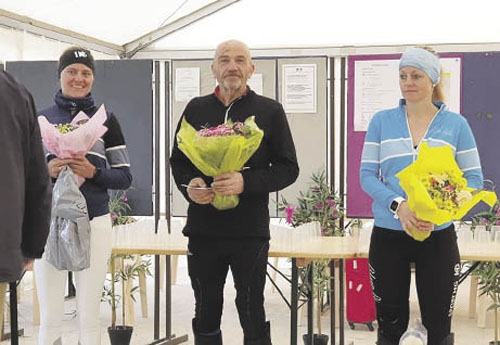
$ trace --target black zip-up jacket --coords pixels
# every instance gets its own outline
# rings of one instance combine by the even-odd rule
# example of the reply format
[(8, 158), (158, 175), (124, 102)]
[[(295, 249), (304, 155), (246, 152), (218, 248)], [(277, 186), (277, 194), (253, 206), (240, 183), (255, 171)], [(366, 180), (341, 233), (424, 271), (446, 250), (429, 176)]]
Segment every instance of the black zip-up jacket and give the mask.
[[(202, 177), (208, 185), (212, 182), (212, 178), (203, 175), (179, 149), (176, 138), (170, 159), (171, 168), (177, 186), (189, 202), (187, 223), (183, 231), (186, 236), (252, 237), (260, 237), (269, 238), (269, 193), (280, 190), (290, 185), (297, 179), (299, 172), (295, 148), (290, 129), (285, 113), (280, 103), (249, 90), (246, 95), (241, 97), (234, 101), (227, 107), (213, 94), (201, 97), (195, 98), (188, 103), (182, 115), (196, 130), (206, 127), (211, 127), (224, 123), (226, 115), (235, 122), (244, 122), (247, 117), (254, 116), (257, 126), (264, 131), (264, 136), (258, 149), (245, 165), (246, 169), (241, 172), (244, 180), (244, 191), (239, 196), (239, 204), (235, 208), (221, 211), (216, 209), (211, 205), (202, 205), (194, 203), (189, 199), (186, 189), (180, 184), (188, 184), (194, 177)], [(180, 127), (181, 119), (177, 127), (177, 133)]]
[(15, 82), (14, 78), (0, 70), (0, 161), (2, 165), (0, 173), (0, 282), (12, 282), (19, 279), (23, 266), (24, 258), (38, 258), (42, 256), (49, 231), (51, 204), (51, 184), (44, 156), (40, 132), (33, 100), (29, 93), (26, 89)]
[[(108, 189), (119, 190), (125, 190), (131, 186), (132, 180), (132, 176), (130, 172), (130, 163), (123, 133), (116, 117), (113, 113), (107, 112), (107, 119), (104, 124), (108, 129), (85, 156), (95, 166), (100, 169), (100, 173), (96, 177), (88, 179), (79, 187), (86, 200), (90, 219), (109, 213), (109, 200)], [(49, 122), (53, 124), (63, 124), (70, 123), (79, 111), (83, 111), (87, 116), (91, 117), (97, 112), (98, 108), (95, 104), (91, 93), (84, 98), (76, 99), (63, 96), (60, 89), (54, 97), (55, 104), (48, 108), (40, 111), (38, 115), (42, 115), (46, 117)], [(47, 155), (47, 162), (56, 157), (50, 151)]]

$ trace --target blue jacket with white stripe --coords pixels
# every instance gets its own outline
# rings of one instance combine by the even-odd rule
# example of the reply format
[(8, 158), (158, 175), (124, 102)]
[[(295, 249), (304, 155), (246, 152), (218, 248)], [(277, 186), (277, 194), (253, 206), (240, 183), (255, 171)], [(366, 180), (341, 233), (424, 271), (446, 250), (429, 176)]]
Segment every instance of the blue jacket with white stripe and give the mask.
[[(391, 202), (397, 197), (408, 198), (399, 184), (399, 180), (395, 175), (412, 163), (417, 157), (420, 145), (414, 149), (406, 114), (406, 104), (403, 98), (398, 107), (377, 112), (371, 120), (366, 135), (361, 159), (360, 178), (362, 189), (373, 198), (372, 208), (376, 225), (380, 227), (397, 230), (403, 230), (400, 221), (396, 219), (390, 209)], [(442, 102), (434, 102), (439, 110), (431, 122), (421, 142), (427, 142), (430, 147), (447, 145), (451, 147), (458, 165), (462, 171), (469, 187), (474, 188), (483, 188), (483, 176), (477, 146), (471, 129), (466, 119), (462, 115), (449, 111)], [(435, 231), (448, 227), (449, 222), (435, 227)]]

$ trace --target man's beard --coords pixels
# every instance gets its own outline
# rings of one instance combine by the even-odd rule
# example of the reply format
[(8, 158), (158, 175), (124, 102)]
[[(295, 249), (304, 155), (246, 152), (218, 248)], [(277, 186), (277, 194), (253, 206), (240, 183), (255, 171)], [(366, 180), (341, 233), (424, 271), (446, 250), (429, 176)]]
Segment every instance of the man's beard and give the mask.
[(241, 89), (243, 87), (241, 79), (238, 79), (238, 82), (231, 82), (224, 80), (223, 85), (223, 86), (226, 90), (233, 91), (237, 91)]

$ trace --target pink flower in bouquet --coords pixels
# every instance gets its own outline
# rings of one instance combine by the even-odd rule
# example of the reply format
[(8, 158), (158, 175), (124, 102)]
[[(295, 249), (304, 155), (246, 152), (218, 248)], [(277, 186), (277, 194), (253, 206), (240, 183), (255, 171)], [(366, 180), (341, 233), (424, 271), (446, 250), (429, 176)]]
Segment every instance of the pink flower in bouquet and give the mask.
[[(85, 113), (80, 112), (75, 116), (70, 124), (56, 125), (49, 122), (46, 117), (42, 115), (38, 117), (43, 143), (47, 151), (55, 155), (59, 158), (70, 158), (75, 155), (79, 154), (84, 155), (88, 152), (102, 135), (107, 131), (107, 127), (103, 125), (107, 118), (104, 105), (102, 105), (94, 115), (90, 119)], [(84, 180), (76, 181), (81, 184)]]
[[(107, 127), (103, 125), (107, 118), (104, 106), (103, 104), (96, 113), (90, 119), (85, 113), (81, 112), (76, 115), (70, 124), (75, 128), (65, 133), (62, 133), (42, 115), (38, 118), (41, 130), (41, 133), (44, 145), (49, 152), (54, 154), (59, 158), (69, 158), (76, 154), (86, 154), (100, 137), (107, 131)], [(84, 122), (85, 119), (89, 121)]]
[[(179, 148), (200, 171), (207, 176), (217, 176), (224, 173), (241, 170), (258, 148), (262, 140), (264, 133), (256, 124), (254, 115), (246, 119), (244, 123), (238, 122), (235, 123), (229, 120), (224, 124), (215, 127), (203, 128), (198, 131), (193, 127), (183, 118), (177, 137)], [(224, 196), (216, 194), (211, 204), (216, 208), (220, 210), (224, 210), (236, 207), (239, 202), (239, 197), (235, 195)]]
[(198, 131), (198, 135), (202, 137), (214, 137), (221, 136), (236, 135), (240, 135), (245, 136), (250, 129), (246, 128), (245, 127), (244, 123), (240, 122), (229, 124), (221, 124), (215, 127), (204, 128)]

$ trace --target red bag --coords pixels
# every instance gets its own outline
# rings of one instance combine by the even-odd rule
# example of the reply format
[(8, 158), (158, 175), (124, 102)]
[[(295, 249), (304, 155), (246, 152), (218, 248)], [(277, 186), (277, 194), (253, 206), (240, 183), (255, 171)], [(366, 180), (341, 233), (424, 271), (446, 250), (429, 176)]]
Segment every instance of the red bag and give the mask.
[(355, 323), (359, 323), (366, 324), (370, 331), (374, 330), (372, 323), (376, 318), (376, 312), (370, 279), (368, 259), (360, 258), (355, 259), (346, 259), (345, 262), (346, 286), (346, 314), (347, 320), (351, 329), (355, 328)]

